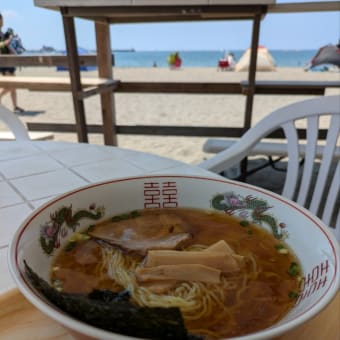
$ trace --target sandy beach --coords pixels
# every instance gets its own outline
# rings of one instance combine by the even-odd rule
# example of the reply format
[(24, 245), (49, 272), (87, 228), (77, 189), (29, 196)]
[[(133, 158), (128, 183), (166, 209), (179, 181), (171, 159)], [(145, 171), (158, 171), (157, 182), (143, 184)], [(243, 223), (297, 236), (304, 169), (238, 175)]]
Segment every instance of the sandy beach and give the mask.
[[(115, 94), (115, 100), (117, 124), (189, 125), (196, 126), (221, 126), (232, 127), (242, 126), (244, 117), (245, 105), (245, 96), (239, 95), (196, 95), (168, 94)], [(119, 146), (152, 153), (173, 158), (185, 162), (196, 164), (211, 155), (205, 153), (201, 150), (206, 137), (164, 137), (119, 135), (118, 140)], [(247, 79), (247, 72), (222, 72), (212, 68), (185, 68), (173, 71), (165, 68), (113, 68), (114, 78), (126, 81), (163, 81), (238, 82)], [(32, 92), (25, 90), (18, 90), (18, 104), (27, 111), (18, 116), (24, 122), (51, 122), (70, 123), (74, 122), (72, 98), (70, 93), (56, 92)], [(301, 68), (279, 68), (274, 72), (257, 72), (257, 80), (339, 81), (340, 72), (306, 72)], [(253, 115), (253, 124), (273, 110), (287, 104), (306, 99), (312, 96), (290, 95), (257, 95), (254, 102)], [(99, 96), (95, 96), (85, 100), (87, 124), (101, 124), (100, 105)], [(66, 76), (66, 72), (56, 72), (55, 68), (49, 67), (32, 67), (17, 69), (17, 76)], [(69, 134), (55, 133), (55, 140), (77, 142), (76, 134)], [(90, 143), (103, 144), (102, 135), (92, 134), (90, 138)], [(97, 71), (82, 72), (82, 77), (97, 77)], [(11, 109), (10, 99), (8, 95), (2, 99), (2, 104)], [(338, 90), (330, 90), (326, 94), (340, 93)], [(5, 130), (4, 126), (0, 124), (0, 130)]]

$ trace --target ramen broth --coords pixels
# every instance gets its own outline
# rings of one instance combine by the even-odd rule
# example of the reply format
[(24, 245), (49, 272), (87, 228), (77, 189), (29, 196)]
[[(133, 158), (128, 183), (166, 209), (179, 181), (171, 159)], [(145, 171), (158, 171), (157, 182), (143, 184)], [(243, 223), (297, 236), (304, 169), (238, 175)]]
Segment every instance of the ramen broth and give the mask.
[(271, 233), (255, 225), (244, 223), (234, 217), (216, 212), (193, 209), (179, 208), (175, 209), (148, 209), (139, 211), (141, 216), (154, 216), (167, 212), (174, 213), (185, 222), (183, 226), (184, 231), (190, 233), (192, 237), (179, 249), (185, 251), (201, 251), (223, 239), (236, 254), (244, 259), (239, 271), (221, 274), (221, 282), (214, 283), (183, 281), (175, 281), (167, 287), (168, 280), (161, 282), (166, 292), (158, 293), (148, 291), (148, 287), (140, 284), (134, 275), (134, 270), (144, 264), (146, 260), (144, 256), (120, 250), (107, 243), (93, 238), (85, 233), (70, 241), (56, 256), (51, 271), (51, 281), (54, 287), (61, 291), (73, 293), (88, 293), (95, 289), (107, 289), (117, 292), (133, 286), (132, 301), (138, 305), (159, 306), (177, 306), (181, 309), (188, 332), (203, 335), (207, 339), (215, 339), (243, 335), (263, 329), (272, 325), (282, 318), (294, 305), (299, 292), (299, 279), (300, 275), (298, 261), (291, 250), (282, 242), (274, 238)]

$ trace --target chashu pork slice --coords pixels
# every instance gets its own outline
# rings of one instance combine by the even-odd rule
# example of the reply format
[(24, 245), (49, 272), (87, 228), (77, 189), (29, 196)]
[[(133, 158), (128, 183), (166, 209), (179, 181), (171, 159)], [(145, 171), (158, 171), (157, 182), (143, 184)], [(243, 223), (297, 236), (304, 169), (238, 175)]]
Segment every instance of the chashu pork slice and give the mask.
[(135, 253), (145, 256), (149, 250), (166, 250), (177, 249), (193, 236), (189, 233), (184, 231), (185, 221), (176, 215), (169, 213), (157, 215), (147, 215), (114, 222), (108, 221), (98, 224), (87, 233), (93, 237), (104, 241), (124, 251)]

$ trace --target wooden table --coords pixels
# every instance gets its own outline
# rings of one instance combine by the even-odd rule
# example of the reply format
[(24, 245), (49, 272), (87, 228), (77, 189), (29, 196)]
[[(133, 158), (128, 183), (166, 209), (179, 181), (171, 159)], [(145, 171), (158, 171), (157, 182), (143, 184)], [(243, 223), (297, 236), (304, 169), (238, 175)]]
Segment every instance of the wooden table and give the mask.
[[(70, 74), (76, 125), (76, 129), (68, 125), (55, 127), (62, 131), (77, 131), (79, 142), (88, 142), (88, 132), (103, 132), (105, 144), (117, 145), (117, 134), (149, 134), (157, 131), (157, 135), (204, 136), (215, 137), (219, 136), (230, 137), (239, 137), (251, 126), (253, 102), (256, 87), (255, 82), (257, 54), (257, 48), (259, 44), (260, 24), (262, 18), (268, 13), (287, 13), (331, 11), (339, 11), (338, 1), (324, 1), (313, 3), (294, 3), (276, 4), (275, 0), (173, 0), (169, 1), (139, 0), (34, 0), (35, 6), (56, 10), (61, 13), (64, 28)], [(102, 127), (88, 128), (85, 115), (83, 90), (80, 77), (74, 21), (75, 17), (92, 20), (95, 24), (98, 68), (98, 74), (100, 78), (113, 78), (109, 24), (126, 23), (199, 21), (222, 20), (252, 20), (251, 53), (246, 92), (246, 101), (243, 125), (235, 128), (221, 127), (197, 127), (193, 130), (191, 126), (136, 126), (132, 125), (121, 127), (116, 125), (114, 96), (111, 91), (100, 92), (102, 112)], [(216, 84), (209, 85), (201, 83), (189, 84), (175, 83), (176, 93), (207, 93), (214, 94), (221, 90), (221, 85), (216, 91)], [(136, 92), (146, 92), (153, 90), (157, 92), (167, 87), (167, 84), (148, 83), (140, 84), (126, 83), (122, 83), (112, 91)], [(237, 92), (241, 94), (240, 84), (225, 84), (223, 93), (228, 94)], [(51, 128), (48, 124), (37, 126), (28, 126), (37, 130)], [(285, 89), (285, 93), (296, 94), (293, 83), (291, 88)], [(303, 92), (312, 95), (316, 93), (314, 89), (305, 88)], [(322, 95), (325, 87), (320, 87), (317, 93)], [(270, 89), (273, 93), (280, 93), (280, 88), (276, 90)]]
[[(201, 0), (175, 0), (171, 1), (137, 0), (125, 0), (123, 6), (120, 0), (75, 0), (71, 1), (61, 0), (35, 0), (36, 6), (59, 10), (62, 15), (63, 21), (71, 81), (76, 124), (78, 128), (78, 141), (83, 142), (88, 142), (84, 104), (83, 99), (78, 95), (82, 90), (79, 67), (74, 19), (76, 17), (89, 19), (95, 22), (97, 52), (98, 56), (98, 69), (99, 77), (112, 78), (111, 47), (109, 24), (126, 23), (184, 21), (232, 20), (252, 20), (253, 24), (251, 43), (251, 58), (248, 76), (249, 85), (246, 104), (243, 130), (250, 128), (256, 67), (257, 49), (259, 42), (260, 22), (267, 11), (268, 5), (274, 5), (276, 0), (257, 0), (256, 2), (247, 0), (221, 0), (217, 1)], [(105, 144), (117, 145), (117, 133), (115, 119), (114, 99), (112, 93), (105, 92), (100, 94), (101, 98), (104, 140)]]
[[(0, 339), (6, 339), (25, 340), (29, 339), (40, 340), (73, 340), (74, 338), (61, 326), (53, 320), (47, 317), (32, 305), (26, 299), (17, 289), (13, 289), (6, 294), (0, 297)], [(319, 315), (300, 326), (292, 330), (286, 334), (274, 339), (276, 340), (340, 340), (339, 322), (340, 318), (340, 291), (334, 300)]]

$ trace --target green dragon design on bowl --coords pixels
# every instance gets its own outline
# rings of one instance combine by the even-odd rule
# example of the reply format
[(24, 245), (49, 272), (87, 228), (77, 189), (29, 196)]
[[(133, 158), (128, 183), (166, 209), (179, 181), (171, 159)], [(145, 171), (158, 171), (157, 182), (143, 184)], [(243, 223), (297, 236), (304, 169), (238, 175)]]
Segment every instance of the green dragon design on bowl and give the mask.
[(222, 211), (230, 215), (236, 215), (241, 219), (240, 224), (245, 227), (250, 222), (255, 224), (262, 225), (265, 223), (270, 227), (275, 238), (279, 240), (285, 240), (288, 236), (287, 231), (281, 229), (286, 227), (285, 223), (279, 223), (275, 217), (267, 211), (272, 208), (266, 200), (257, 198), (251, 195), (243, 196), (236, 194), (233, 192), (227, 192), (222, 194), (216, 194), (211, 201), (211, 205), (214, 209)]

